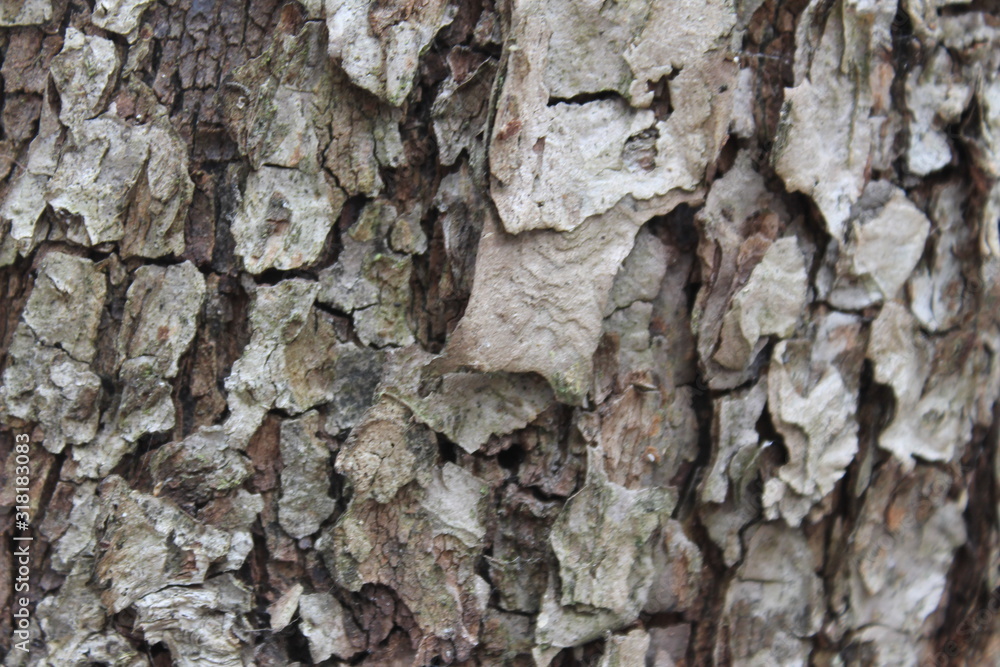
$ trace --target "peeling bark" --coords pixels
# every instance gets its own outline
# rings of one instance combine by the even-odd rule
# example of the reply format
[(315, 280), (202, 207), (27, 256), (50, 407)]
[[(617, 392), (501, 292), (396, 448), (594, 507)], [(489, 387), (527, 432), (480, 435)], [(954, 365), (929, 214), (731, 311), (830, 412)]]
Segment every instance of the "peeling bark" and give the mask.
[[(922, 0), (582, 1), (503, 0), (99, 1), (0, 0), (0, 529), (20, 535), (16, 511), (30, 514), (30, 652), (16, 648), (11, 614), (0, 615), (0, 650), (5, 667), (81, 665), (438, 665), (535, 667), (674, 665), (986, 665), (1000, 661), (1000, 455), (1000, 327), (1000, 15), (991, 4)], [(25, 481), (14, 446), (30, 438), (30, 480)], [(5, 546), (0, 572), (12, 578), (21, 564)], [(0, 609), (14, 609), (21, 594), (3, 584)]]

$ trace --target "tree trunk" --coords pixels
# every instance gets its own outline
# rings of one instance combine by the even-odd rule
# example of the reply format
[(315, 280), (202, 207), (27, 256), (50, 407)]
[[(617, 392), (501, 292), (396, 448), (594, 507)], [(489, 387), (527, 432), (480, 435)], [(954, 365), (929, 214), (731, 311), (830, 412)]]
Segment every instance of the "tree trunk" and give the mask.
[(180, 0), (2, 0), (0, 279), (2, 522), (0, 645), (7, 665), (702, 665), (986, 665), (1000, 662), (1000, 543), (997, 528), (1000, 260), (1000, 15), (994, 2), (797, 0), (579, 2), (567, 0), (308, 0), (293, 3)]

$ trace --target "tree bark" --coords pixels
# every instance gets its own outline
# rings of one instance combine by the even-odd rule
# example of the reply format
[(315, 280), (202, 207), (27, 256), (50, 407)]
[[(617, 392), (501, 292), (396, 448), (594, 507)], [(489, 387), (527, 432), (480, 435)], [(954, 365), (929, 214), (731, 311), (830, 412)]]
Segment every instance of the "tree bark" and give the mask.
[(299, 3), (174, 0), (1, 0), (0, 271), (2, 521), (0, 649), (6, 665), (728, 665), (982, 665), (1000, 662), (1000, 543), (997, 528), (1000, 259), (1000, 14), (992, 2), (795, 0), (581, 2), (566, 0), (303, 0)]

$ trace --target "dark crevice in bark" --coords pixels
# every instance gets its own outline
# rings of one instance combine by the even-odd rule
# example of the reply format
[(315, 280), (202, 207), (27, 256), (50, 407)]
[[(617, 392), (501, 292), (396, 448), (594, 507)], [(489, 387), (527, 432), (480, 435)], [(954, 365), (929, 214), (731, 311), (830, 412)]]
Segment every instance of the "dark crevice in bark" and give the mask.
[(410, 283), (412, 297), (411, 298), (410, 316), (416, 338), (426, 350), (438, 354), (444, 347), (448, 330), (442, 326), (445, 313), (453, 311), (449, 303), (441, 299), (440, 288), (441, 279), (449, 268), (442, 229), (437, 211), (432, 209), (421, 221), (421, 227), (428, 241), (428, 248), (426, 252), (413, 258), (413, 266)]
[[(777, 129), (784, 97), (784, 88), (794, 86), (793, 70), (795, 47), (795, 33), (802, 14), (808, 4), (808, 0), (766, 0), (750, 18), (739, 61), (746, 61), (754, 74), (754, 98), (753, 113), (756, 129), (755, 140), (761, 152), (755, 164), (767, 181), (777, 178), (770, 163), (770, 152)], [(818, 12), (819, 17), (825, 17), (826, 12)]]
[(336, 224), (331, 227), (319, 256), (316, 260), (305, 268), (311, 272), (317, 273), (330, 266), (334, 265), (337, 261), (344, 244), (343, 237), (357, 221), (362, 211), (369, 200), (365, 196), (357, 195), (348, 198), (343, 205)]
[(152, 491), (153, 483), (150, 474), (149, 462), (154, 452), (172, 440), (167, 433), (144, 435), (137, 441), (131, 454), (123, 457), (112, 473), (120, 475), (127, 480), (133, 488), (139, 489), (148, 493)]
[(673, 513), (673, 518), (683, 521), (687, 520), (696, 510), (698, 503), (698, 488), (703, 474), (713, 457), (713, 446), (712, 425), (714, 409), (711, 393), (707, 389), (707, 383), (699, 371), (692, 393), (692, 405), (697, 420), (698, 438), (698, 455), (693, 463), (692, 470), (683, 486), (679, 495), (680, 499)]
[(723, 624), (723, 609), (726, 591), (732, 578), (734, 570), (726, 566), (722, 551), (710, 536), (697, 514), (694, 519), (685, 527), (702, 554), (706, 576), (702, 577), (702, 588), (694, 608), (685, 611), (685, 618), (691, 625), (691, 639), (687, 647), (687, 659), (691, 665), (716, 664), (713, 656), (716, 645), (724, 635), (726, 628)]
[(350, 323), (351, 319), (350, 314), (331, 305), (317, 301), (313, 303), (312, 307), (321, 312), (331, 316), (336, 319), (344, 321), (346, 326), (350, 327), (352, 337), (352, 341), (360, 346), (361, 342), (357, 338)]
[(605, 649), (605, 639), (599, 639), (577, 647), (567, 648), (560, 652), (551, 662), (550, 667), (596, 667), (604, 653)]
[(284, 637), (289, 659), (304, 664), (313, 664), (310, 655), (308, 641), (301, 631), (299, 622), (295, 622), (290, 627)]
[(496, 460), (499, 466), (508, 471), (510, 475), (516, 475), (518, 469), (521, 463), (525, 460), (526, 454), (523, 448), (517, 444), (512, 445), (501, 451), (496, 456)]
[(457, 445), (449, 440), (444, 436), (440, 434), (436, 434), (439, 458), (442, 463), (455, 463), (458, 459), (459, 454)]
[(996, 579), (1000, 563), (992, 559), (991, 550), (996, 548), (998, 532), (998, 494), (995, 465), (1000, 439), (1000, 402), (993, 406), (993, 420), (989, 429), (976, 435), (962, 460), (957, 478), (958, 488), (968, 489), (968, 499), (964, 514), (968, 538), (958, 551), (947, 579), (948, 596), (944, 622), (936, 635), (936, 645), (939, 652), (953, 658), (955, 653), (972, 656), (985, 651), (992, 631), (994, 618), (1000, 607), (1000, 587), (990, 590), (989, 582)]
[(676, 69), (669, 75), (662, 77), (654, 83), (651, 82), (647, 84), (648, 88), (653, 94), (653, 99), (650, 107), (653, 111), (657, 121), (666, 121), (672, 113), (674, 109), (671, 98), (669, 83), (680, 73), (681, 69)]
[(730, 135), (720, 152), (719, 158), (710, 168), (705, 181), (710, 184), (725, 175), (734, 166), (736, 158), (741, 150), (750, 150), (750, 142), (744, 139), (740, 139), (733, 135)]
[(271, 268), (253, 276), (254, 282), (259, 285), (273, 286), (285, 280), (292, 279), (300, 279), (312, 282), (316, 282), (318, 278), (317, 273), (309, 269), (303, 268), (287, 270)]
[(762, 463), (767, 462), (777, 467), (786, 464), (789, 460), (787, 447), (785, 446), (784, 439), (774, 426), (767, 403), (755, 425), (762, 448), (762, 454), (768, 450), (774, 453), (770, 458), (762, 456)]
[[(567, 98), (549, 97), (547, 106), (554, 106), (559, 104), (578, 105), (582, 105), (598, 101), (615, 100), (626, 103), (621, 93), (614, 91), (599, 91), (595, 92), (583, 93)], [(669, 107), (669, 96), (666, 103)]]
[[(906, 80), (915, 64), (923, 60), (919, 40), (914, 36), (912, 22), (904, 6), (901, 3), (891, 25), (892, 56), (895, 76), (890, 89), (893, 105), (897, 107), (903, 107), (906, 97)], [(897, 150), (898, 158), (892, 162), (894, 173), (885, 176), (895, 180), (908, 173), (905, 148), (910, 139), (910, 123), (906, 122), (896, 136), (893, 148)]]
[(896, 397), (891, 387), (875, 382), (872, 363), (866, 359), (862, 367), (858, 402), (859, 452), (846, 474), (844, 479), (848, 480), (848, 488), (845, 493), (851, 500), (849, 507), (851, 511), (843, 515), (850, 521), (856, 519), (857, 509), (863, 501), (873, 472), (884, 457), (878, 447), (878, 437), (893, 420), (896, 410)]
[(698, 233), (695, 221), (695, 217), (700, 209), (687, 204), (680, 204), (665, 216), (658, 216), (651, 219), (648, 223), (650, 230), (660, 238), (665, 244), (672, 245), (685, 254), (696, 252), (698, 241)]

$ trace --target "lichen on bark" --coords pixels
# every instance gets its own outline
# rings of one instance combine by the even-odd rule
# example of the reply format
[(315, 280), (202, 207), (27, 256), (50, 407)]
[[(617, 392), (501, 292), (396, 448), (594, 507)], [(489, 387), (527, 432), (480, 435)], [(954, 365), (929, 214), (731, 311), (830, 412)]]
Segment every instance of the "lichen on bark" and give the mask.
[[(75, 664), (274, 666), (317, 664), (501, 666), (996, 664), (1000, 651), (997, 598), (1000, 244), (1000, 16), (991, 3), (938, 0), (627, 0), (249, 0), (98, 0), (94, 3), (2, 0), (0, 17), (0, 530), (17, 533), (16, 510), (31, 514), (30, 652), (11, 646), (14, 619), (0, 614), (0, 653), (5, 667)], [(18, 442), (30, 437), (30, 480), (24, 482)], [(0, 609), (17, 606), (12, 587), (0, 586)], [(2, 550), (0, 571), (21, 567)]]

